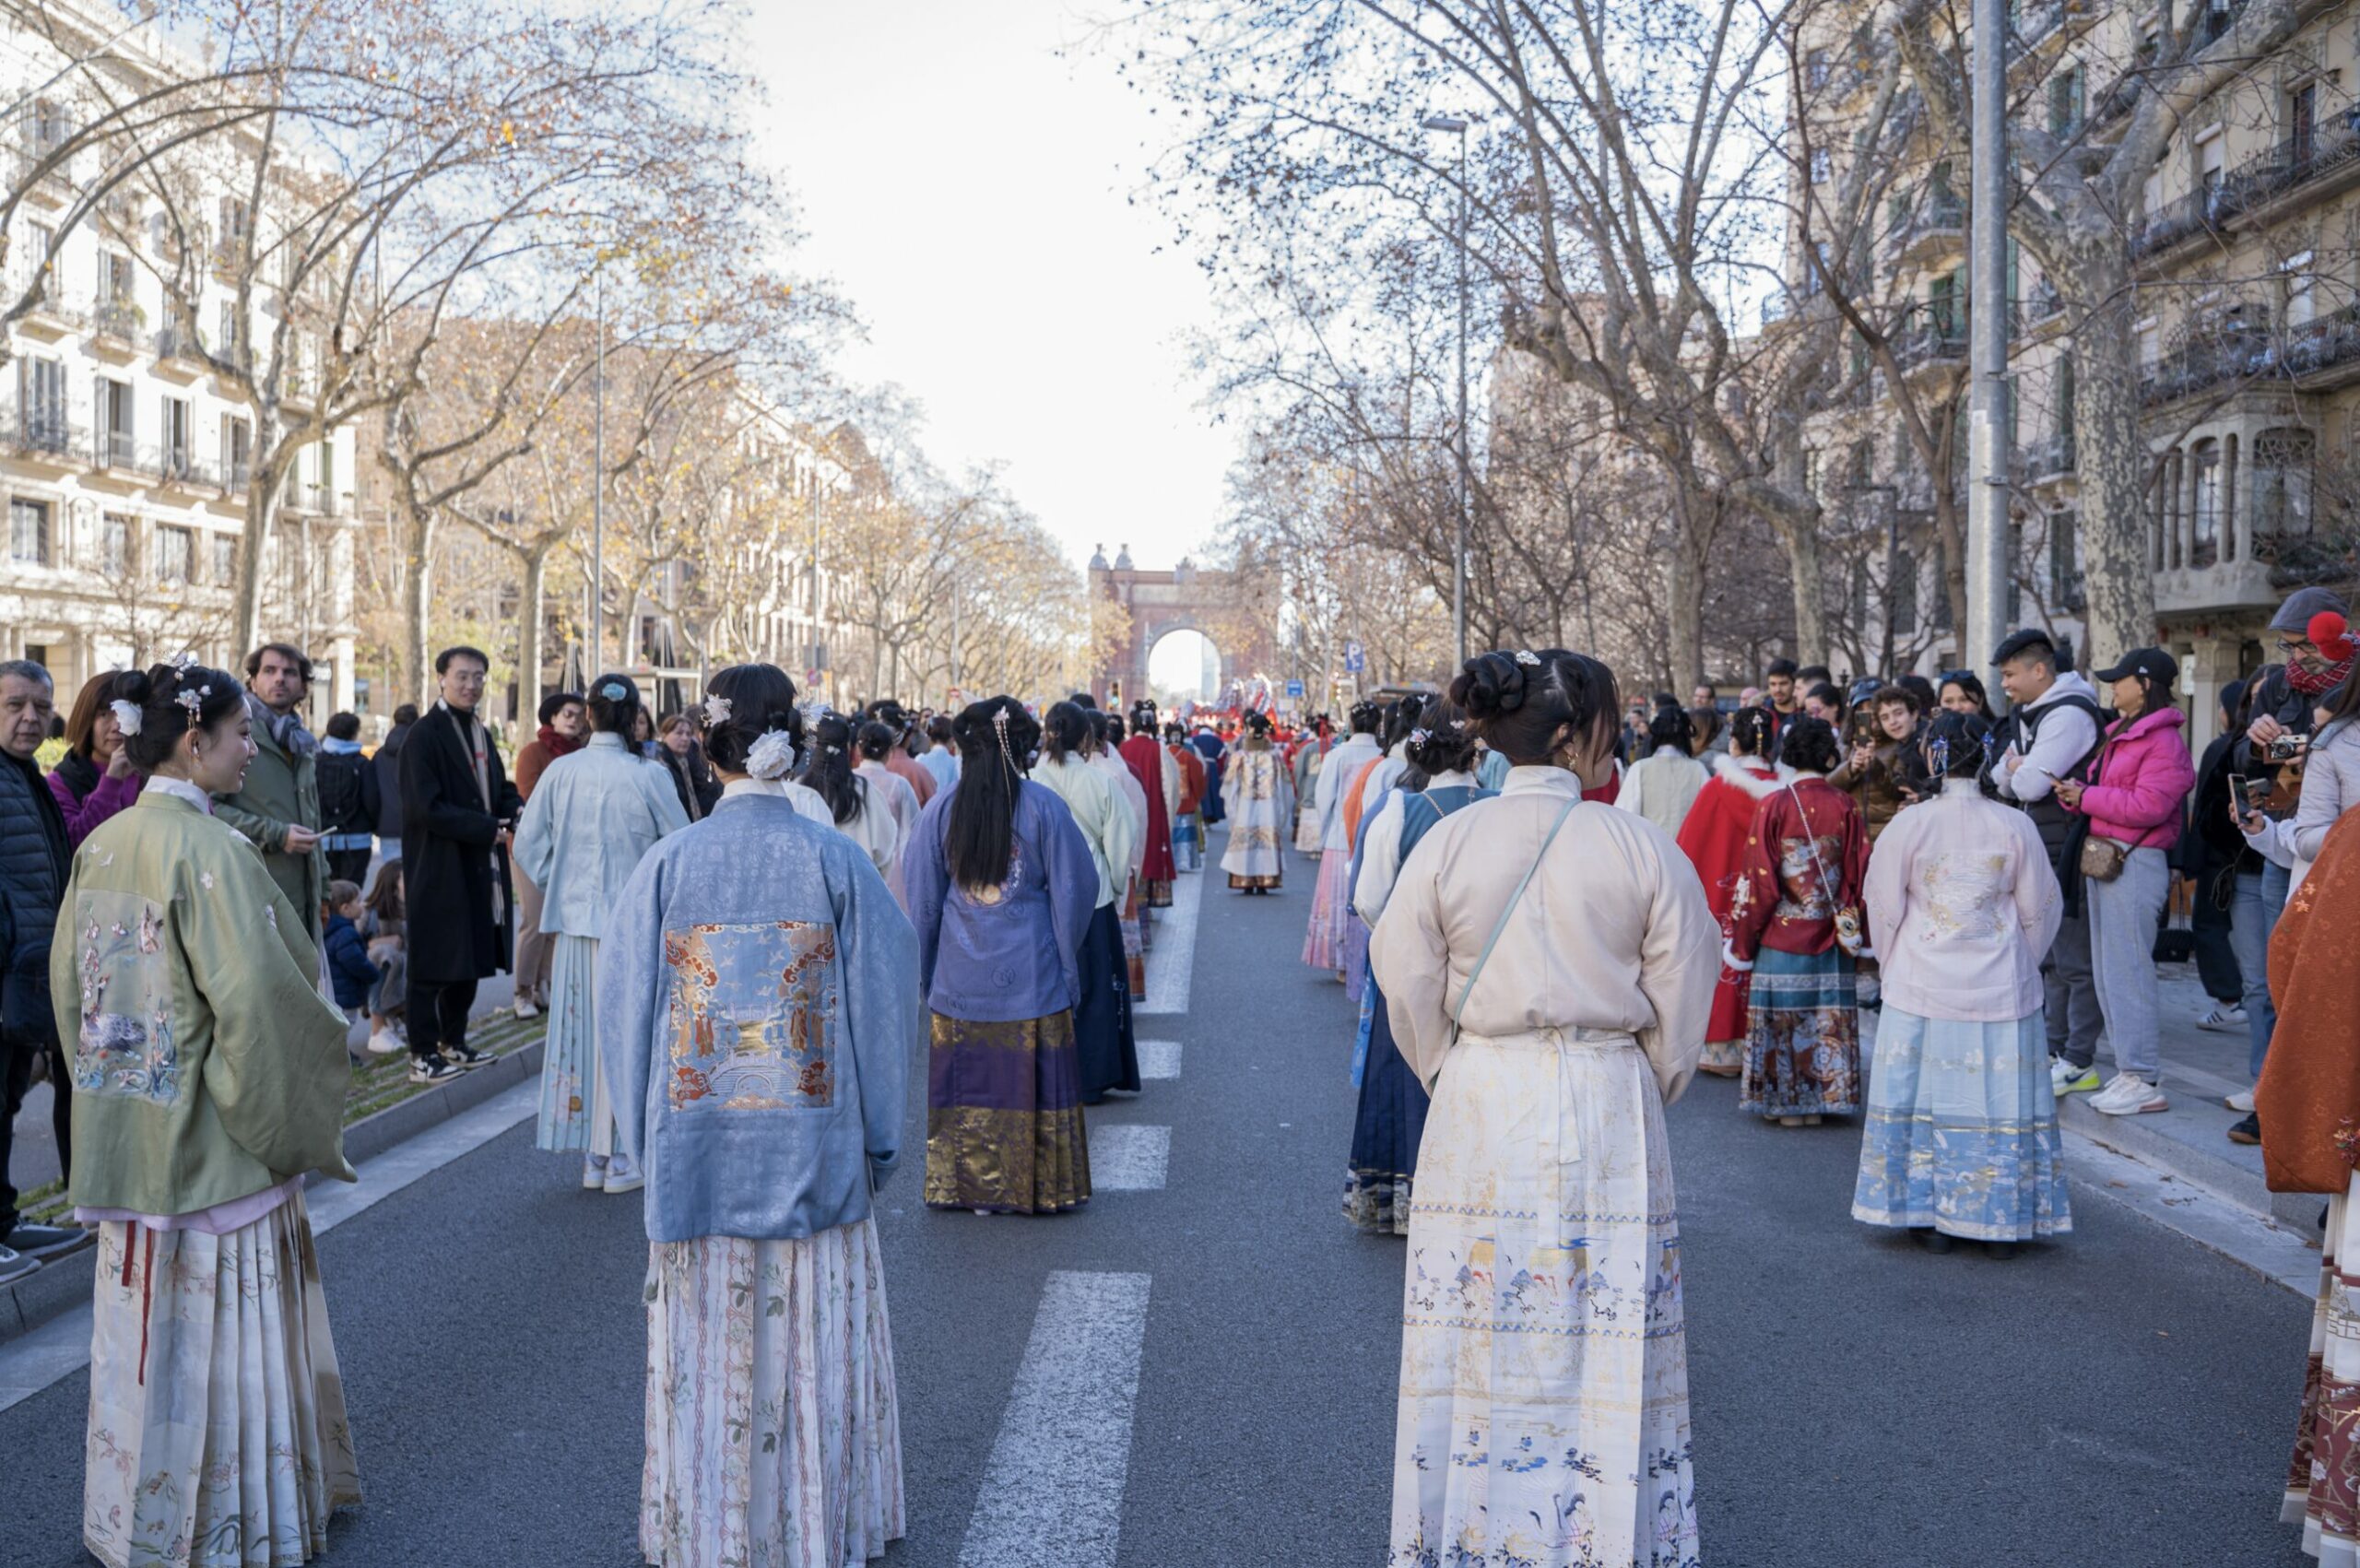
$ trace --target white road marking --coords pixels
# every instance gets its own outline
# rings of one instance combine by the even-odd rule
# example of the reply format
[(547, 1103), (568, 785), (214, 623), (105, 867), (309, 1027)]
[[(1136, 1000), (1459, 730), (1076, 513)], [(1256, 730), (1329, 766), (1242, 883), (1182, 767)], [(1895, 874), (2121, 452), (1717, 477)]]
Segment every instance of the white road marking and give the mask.
[[(360, 1167), (360, 1183), (314, 1182), (304, 1194), (314, 1236), (321, 1235), (438, 1169), (477, 1149), (537, 1114), (540, 1085), (537, 1075), (429, 1131), (392, 1148)], [(53, 1319), (0, 1349), (0, 1410), (4, 1410), (88, 1366), (93, 1329), (92, 1309), (86, 1303)]]
[(1178, 1042), (1139, 1040), (1137, 1047), (1140, 1076), (1144, 1079), (1177, 1079), (1181, 1074), (1181, 1045)]
[(1154, 915), (1153, 942), (1147, 954), (1148, 997), (1134, 1006), (1134, 1016), (1185, 1014), (1187, 1010), (1198, 924), (1204, 885), (1210, 871), (1176, 877), (1174, 886), (1173, 903)]
[(1092, 1192), (1162, 1190), (1166, 1184), (1171, 1132), (1168, 1126), (1099, 1122), (1089, 1125), (1088, 1149)]
[(1111, 1568), (1115, 1563), (1150, 1284), (1146, 1273), (1056, 1271), (1049, 1277), (986, 1468), (958, 1561), (961, 1568)]

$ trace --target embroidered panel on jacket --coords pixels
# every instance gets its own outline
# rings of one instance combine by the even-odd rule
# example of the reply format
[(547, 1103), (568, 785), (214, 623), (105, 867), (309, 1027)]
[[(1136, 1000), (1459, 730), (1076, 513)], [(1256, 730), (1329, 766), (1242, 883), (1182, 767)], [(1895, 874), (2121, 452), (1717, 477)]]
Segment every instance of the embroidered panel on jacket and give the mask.
[(170, 976), (162, 941), (162, 910), (136, 892), (83, 890), (76, 898), (77, 969), (80, 983), (80, 1022), (74, 1068), (74, 1089), (77, 1093), (128, 1096), (168, 1104), (178, 1099), (182, 1084), (178, 1049), (173, 1029)]
[(769, 1110), (829, 1107), (833, 1103), (838, 1004), (835, 930), (832, 925), (783, 920), (766, 923), (695, 925), (665, 932), (665, 957), (670, 973), (668, 1103), (675, 1110)]

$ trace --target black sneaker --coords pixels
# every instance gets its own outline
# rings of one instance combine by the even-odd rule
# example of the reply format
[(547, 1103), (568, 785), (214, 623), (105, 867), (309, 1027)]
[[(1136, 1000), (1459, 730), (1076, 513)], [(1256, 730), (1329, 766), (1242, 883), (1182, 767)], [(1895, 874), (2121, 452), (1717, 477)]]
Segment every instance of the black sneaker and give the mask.
[(2226, 1135), (2230, 1141), (2242, 1145), (2252, 1146), (2260, 1144), (2260, 1131), (2257, 1113), (2249, 1113), (2228, 1129)]
[(39, 1260), (20, 1254), (5, 1245), (0, 1245), (0, 1285), (6, 1285), (39, 1270), (42, 1266)]
[(442, 1053), (461, 1069), (471, 1069), (487, 1065), (494, 1059), (490, 1055), (481, 1052), (463, 1042), (445, 1043)]
[(465, 1070), (439, 1053), (413, 1056), (407, 1076), (408, 1082), (418, 1084), (436, 1084), (451, 1081), (462, 1076)]
[(62, 1227), (34, 1224), (20, 1224), (5, 1238), (10, 1250), (31, 1258), (47, 1259), (71, 1253), (94, 1241), (96, 1233), (79, 1227)]

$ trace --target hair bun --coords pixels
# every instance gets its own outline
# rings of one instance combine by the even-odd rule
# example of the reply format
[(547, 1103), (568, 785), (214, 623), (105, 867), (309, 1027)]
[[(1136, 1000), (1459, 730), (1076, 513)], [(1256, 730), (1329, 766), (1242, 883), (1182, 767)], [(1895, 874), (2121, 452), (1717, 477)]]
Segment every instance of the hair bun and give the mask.
[(1512, 654), (1494, 651), (1467, 661), (1451, 688), (1450, 698), (1477, 720), (1490, 719), (1515, 713), (1522, 707), (1526, 699), (1527, 680), (1525, 668)]
[(154, 683), (150, 674), (136, 669), (124, 671), (117, 676), (111, 688), (110, 698), (145, 707), (154, 692)]

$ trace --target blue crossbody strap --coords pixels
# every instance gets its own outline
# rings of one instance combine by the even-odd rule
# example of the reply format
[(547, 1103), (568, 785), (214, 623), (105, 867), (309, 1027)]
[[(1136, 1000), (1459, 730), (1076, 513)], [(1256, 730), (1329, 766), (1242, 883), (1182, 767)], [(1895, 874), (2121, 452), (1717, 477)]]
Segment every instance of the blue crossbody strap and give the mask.
[(1568, 800), (1506, 903), (1460, 994), (1451, 1015), (1455, 1035), (1475, 985), (1546, 855), (1581, 798), (1577, 793), (1573, 799)]

